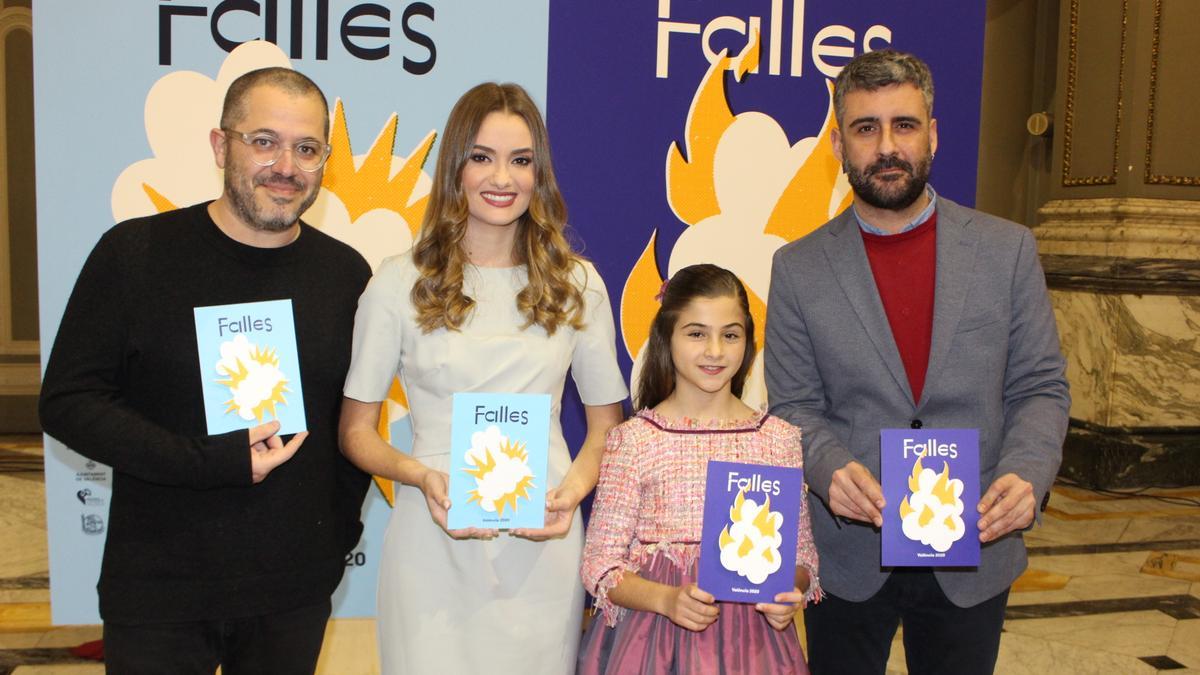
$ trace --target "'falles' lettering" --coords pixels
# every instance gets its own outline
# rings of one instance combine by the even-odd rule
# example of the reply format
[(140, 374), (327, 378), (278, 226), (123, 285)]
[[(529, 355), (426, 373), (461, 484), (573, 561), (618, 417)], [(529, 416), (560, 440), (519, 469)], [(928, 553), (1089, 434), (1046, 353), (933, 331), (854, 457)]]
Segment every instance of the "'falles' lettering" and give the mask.
[(910, 438), (903, 438), (903, 458), (908, 459), (911, 452), (914, 457), (947, 457), (954, 459), (958, 457), (958, 450), (957, 443), (941, 443), (934, 437), (923, 443), (919, 443)]
[(268, 317), (264, 319), (256, 319), (249, 315), (244, 315), (238, 318), (222, 317), (218, 318), (218, 334), (223, 337), (228, 333), (231, 335), (235, 334), (253, 332), (272, 332), (273, 328), (272, 323), (272, 319)]
[[(315, 14), (309, 36), (315, 46), (315, 60), (328, 60), (331, 29), (330, 0), (303, 1), (290, 0), (289, 23), (282, 24), (279, 15), (279, 0), (220, 0), (211, 10), (203, 4), (185, 5), (160, 0), (158, 17), (159, 65), (171, 65), (173, 29), (178, 25), (173, 19), (181, 17), (209, 17), (209, 30), (213, 43), (228, 53), (243, 42), (261, 39), (281, 46), (279, 35), (281, 25), (287, 29), (288, 56), (293, 59), (302, 59), (305, 34), (305, 4), (315, 5)], [(336, 33), (346, 53), (361, 60), (380, 60), (391, 56), (392, 10), (381, 4), (366, 2), (348, 7), (337, 23)], [(422, 18), (431, 24), (435, 17), (434, 7), (425, 2), (410, 2), (402, 11), (400, 28), (408, 42), (426, 52), (423, 59), (402, 58), (402, 68), (413, 75), (423, 75), (431, 71), (436, 63), (437, 51), (432, 38), (421, 30), (428, 30)], [(238, 14), (247, 14), (262, 18), (262, 33), (230, 35), (231, 26), (239, 22)]]
[(731, 471), (727, 477), (727, 491), (732, 492), (745, 489), (749, 493), (760, 493), (779, 496), (781, 488), (778, 480), (766, 480), (761, 476), (757, 474), (752, 474), (747, 477), (742, 477), (736, 472)]
[(482, 422), (496, 424), (501, 424), (508, 423), (526, 425), (529, 418), (528, 411), (512, 409), (508, 406), (504, 406), (494, 409), (489, 409), (481, 405), (477, 405), (474, 409), (474, 423), (477, 425)]

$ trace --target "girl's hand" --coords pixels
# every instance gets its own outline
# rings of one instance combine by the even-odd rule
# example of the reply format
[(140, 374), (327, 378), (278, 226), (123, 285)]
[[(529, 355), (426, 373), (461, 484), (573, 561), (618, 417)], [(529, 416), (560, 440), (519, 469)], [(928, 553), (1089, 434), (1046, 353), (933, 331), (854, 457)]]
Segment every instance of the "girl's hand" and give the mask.
[(661, 613), (678, 626), (694, 632), (700, 632), (716, 621), (719, 615), (719, 610), (712, 595), (698, 588), (694, 582), (685, 586), (680, 586), (667, 596), (664, 609)]
[(444, 472), (431, 469), (426, 469), (420, 481), (419, 486), (424, 495), (432, 520), (450, 536), (455, 539), (494, 539), (498, 534), (498, 530), (492, 529), (470, 528), (451, 530), (447, 528), (447, 514), (451, 504), (448, 495), (448, 475)]
[(547, 491), (546, 503), (545, 526), (540, 529), (515, 529), (510, 532), (513, 536), (520, 537), (534, 541), (544, 541), (550, 539), (564, 537), (569, 531), (575, 510), (584, 495), (578, 495), (572, 487), (559, 485), (561, 486)]
[[(785, 592), (775, 595), (775, 603), (757, 603), (754, 608), (763, 614), (771, 626), (777, 631), (781, 631), (792, 625), (795, 613), (802, 607), (805, 593), (797, 588), (792, 592)], [(792, 604), (778, 604), (780, 603), (794, 603)]]

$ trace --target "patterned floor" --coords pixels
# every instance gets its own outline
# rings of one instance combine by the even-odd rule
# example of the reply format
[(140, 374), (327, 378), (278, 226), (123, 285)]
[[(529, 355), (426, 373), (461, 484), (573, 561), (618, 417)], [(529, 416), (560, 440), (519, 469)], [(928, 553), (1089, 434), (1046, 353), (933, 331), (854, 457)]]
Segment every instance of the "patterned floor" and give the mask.
[[(1006, 675), (1061, 673), (1200, 673), (1200, 487), (1150, 491), (1136, 496), (1104, 495), (1062, 485), (1056, 487), (1043, 523), (1026, 536), (1031, 552), (1030, 570), (1017, 582), (1010, 599), (997, 672)], [(69, 648), (99, 637), (99, 627), (51, 627), (40, 437), (3, 437), (0, 441), (0, 675), (91, 675), (103, 673), (102, 665), (72, 655)], [(331, 622), (318, 672), (324, 675), (378, 674), (373, 620), (339, 620)], [(894, 644), (889, 673), (906, 673), (899, 634)]]

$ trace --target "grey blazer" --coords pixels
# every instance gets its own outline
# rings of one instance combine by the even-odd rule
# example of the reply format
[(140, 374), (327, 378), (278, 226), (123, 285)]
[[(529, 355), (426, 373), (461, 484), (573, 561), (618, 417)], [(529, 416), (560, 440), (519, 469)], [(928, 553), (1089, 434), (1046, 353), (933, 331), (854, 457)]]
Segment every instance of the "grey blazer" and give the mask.
[[(1069, 396), (1054, 318), (1032, 234), (1027, 228), (959, 205), (938, 196), (934, 314), (929, 364), (921, 400), (915, 402), (867, 259), (860, 230), (850, 208), (806, 237), (779, 248), (774, 257), (767, 315), (764, 363), (771, 412), (802, 428), (806, 479), (811, 489), (812, 527), (820, 559), (821, 585), (839, 598), (861, 602), (877, 593), (891, 570), (880, 566), (880, 536), (873, 526), (835, 519), (825, 505), (833, 472), (855, 459), (880, 476), (879, 432), (884, 427), (908, 428), (917, 419), (925, 427), (977, 427), (980, 431), (980, 494), (999, 476), (1011, 472), (1032, 483), (1038, 503), (1050, 488), (1058, 468), (1068, 420)], [(1026, 554), (1020, 531), (983, 546), (979, 567), (938, 570), (935, 575), (948, 598), (958, 606), (971, 607), (1005, 590), (1026, 568)]]

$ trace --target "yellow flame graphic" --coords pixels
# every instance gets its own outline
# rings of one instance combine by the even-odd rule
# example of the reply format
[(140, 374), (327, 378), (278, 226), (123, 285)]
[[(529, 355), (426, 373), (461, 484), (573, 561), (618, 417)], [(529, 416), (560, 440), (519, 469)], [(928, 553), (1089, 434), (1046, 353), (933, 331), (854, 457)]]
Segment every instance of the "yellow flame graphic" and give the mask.
[[(935, 497), (942, 503), (948, 505), (955, 504), (957, 500), (950, 482), (950, 477), (948, 463), (944, 461), (943, 468), (930, 492)], [(914, 463), (912, 471), (907, 481), (910, 492), (916, 493), (919, 489), (919, 477), (923, 469), (921, 464), (922, 456), (918, 458)], [(907, 498), (905, 498), (900, 511), (903, 518), (911, 509), (906, 513)]]
[[(833, 81), (827, 81), (828, 105), (825, 121), (817, 137), (817, 145), (791, 180), (781, 196), (770, 216), (764, 231), (792, 241), (807, 234), (828, 220), (829, 203), (837, 180), (841, 172), (841, 163), (834, 153), (829, 131), (836, 127), (833, 102)], [(852, 200), (853, 193), (848, 191), (835, 211), (840, 212), (848, 206)]]
[(741, 517), (740, 511), (744, 503), (744, 495), (745, 491), (743, 487), (738, 493), (735, 498), (734, 504), (730, 507), (730, 521), (735, 523), (740, 521)]
[(743, 540), (737, 551), (739, 557), (745, 557), (754, 547), (753, 543), (748, 536), (743, 536)]
[[(770, 499), (768, 495), (763, 503), (758, 509), (753, 517), (751, 524), (765, 537), (775, 537), (778, 531), (770, 510)], [(741, 511), (745, 501), (745, 488), (741, 488), (737, 494), (729, 512), (731, 524), (736, 524), (743, 520)], [(748, 536), (744, 535), (738, 549), (738, 557), (744, 557), (755, 546)], [(724, 548), (734, 540), (729, 533), (729, 525), (725, 525), (718, 540), (719, 548)], [(764, 556), (769, 562), (772, 558), (770, 553), (764, 553)]]
[[(740, 83), (760, 60), (761, 37), (756, 31), (740, 54), (733, 59), (724, 51), (703, 76), (690, 104), (685, 124), (683, 146), (673, 141), (669, 146), (666, 159), (666, 197), (672, 212), (684, 223), (690, 226), (722, 213), (715, 177), (717, 147), (737, 118), (728, 104), (725, 72), (732, 69), (734, 81)], [(853, 194), (848, 191), (831, 210), (841, 174), (841, 163), (833, 151), (829, 135), (836, 124), (832, 99), (832, 81), (826, 84), (827, 110), (823, 124), (815, 140), (801, 141), (814, 144), (807, 157), (787, 182), (762, 226), (762, 233), (791, 241), (811, 232), (850, 204)], [(661, 284), (655, 252), (656, 231), (631, 271), (623, 292), (621, 307), (621, 327), (627, 352), (632, 360), (637, 359), (648, 338), (650, 320), (660, 304), (653, 299)], [(766, 302), (748, 285), (752, 315), (756, 323), (755, 339), (761, 349), (765, 328)], [(769, 266), (769, 259), (760, 262)]]
[(507, 456), (513, 459), (518, 459), (522, 461), (528, 461), (528, 455), (525, 449), (525, 444), (520, 442), (514, 442), (506, 440), (500, 447), (500, 451)]
[[(950, 479), (948, 463), (944, 461), (943, 468), (930, 492), (941, 504), (952, 505), (957, 501)], [(923, 469), (921, 463), (922, 457), (918, 457), (914, 463), (912, 471), (907, 481), (910, 492), (915, 493), (920, 490), (919, 477)], [(933, 512), (928, 506), (924, 506), (917, 520), (922, 527), (926, 526), (934, 516)], [(899, 510), (901, 520), (915, 512), (909, 503), (906, 495), (902, 500)], [(951, 518), (946, 518), (944, 522), (952, 531), (956, 527)]]
[(728, 525), (722, 531), (719, 540), (719, 548), (723, 549), (734, 541), (728, 531)]
[(754, 30), (742, 52), (737, 57), (734, 64), (735, 78), (738, 82), (742, 81), (746, 74), (752, 70), (760, 62), (760, 50), (761, 46), (760, 31)]
[(934, 516), (934, 512), (930, 509), (928, 505), (924, 505), (918, 520), (919, 525), (923, 527), (927, 525)]
[(484, 458), (482, 462), (476, 463), (474, 468), (466, 468), (462, 470), (477, 479), (482, 479), (492, 471), (495, 467), (496, 463), (490, 449), (485, 449)]
[[(258, 403), (252, 410), (256, 419), (260, 424), (269, 408), (271, 417), (277, 417), (276, 408), (278, 404), (288, 405), (284, 394), (289, 391), (286, 386), (288, 380), (281, 379), (273, 387), (270, 395)], [(241, 384), (248, 375), (248, 368), (238, 357), (235, 361), (237, 369), (233, 371), (224, 369), (227, 380), (217, 380), (217, 383), (232, 390)], [(278, 367), (279, 361), (276, 350), (269, 348), (263, 350), (255, 346), (248, 356), (253, 361), (261, 365), (269, 365)], [(227, 407), (225, 411), (226, 415), (239, 409), (234, 397), (224, 402)]]
[[(513, 489), (492, 501), (498, 516), (503, 516), (506, 504), (515, 512), (517, 508), (517, 498), (529, 499), (528, 490), (533, 487), (532, 476), (525, 476), (517, 482)], [(484, 461), (476, 464), (474, 469), (464, 467), (463, 471), (477, 479), (482, 479), (495, 469), (496, 463), (490, 449), (486, 449)], [(515, 459), (527, 460), (527, 454), (524, 449), (524, 444), (506, 442), (499, 450), (504, 454)], [(470, 490), (468, 494), (468, 503), (482, 503), (483, 498), (477, 490)]]
[(171, 201), (147, 184), (143, 183), (142, 186), (143, 190), (147, 195), (158, 213), (162, 213), (178, 209)]
[(953, 505), (957, 502), (953, 489), (950, 484), (950, 476), (947, 462), (943, 462), (943, 469), (938, 478), (934, 486), (931, 490), (931, 494), (937, 498), (942, 504)]
[(428, 201), (428, 194), (409, 203), (437, 133), (430, 131), (409, 154), (394, 177), (390, 177), (398, 116), (393, 112), (360, 165), (356, 168), (342, 101), (337, 99), (335, 106), (331, 135), (332, 151), (327, 164), (322, 186), (338, 195), (346, 207), (352, 222), (371, 210), (382, 208), (398, 213), (406, 220), (415, 238)]
[(673, 141), (668, 151), (666, 170), (668, 203), (674, 213), (683, 223), (694, 224), (720, 212), (713, 180), (714, 163), (717, 145), (721, 137), (734, 120), (725, 98), (724, 75), (731, 59), (723, 52), (720, 58), (710, 67), (692, 101), (685, 126), (686, 147), (688, 159), (684, 159), (682, 151)]
[(919, 477), (923, 468), (921, 464), (921, 459), (920, 455), (914, 463), (912, 471), (908, 480), (909, 491), (914, 493), (919, 491)]
[(649, 241), (634, 266), (622, 292), (620, 311), (620, 320), (623, 338), (627, 352), (631, 360), (636, 360), (649, 337), (652, 319), (661, 304), (656, 296), (662, 284), (657, 265), (655, 250), (657, 229), (651, 235)]
[[(334, 118), (331, 128), (331, 154), (326, 166), (322, 186), (337, 195), (345, 206), (352, 222), (371, 210), (382, 208), (393, 211), (403, 217), (415, 239), (427, 205), (428, 194), (413, 201), (413, 193), (437, 133), (430, 131), (409, 154), (396, 174), (391, 174), (398, 116), (393, 114), (388, 120), (359, 166), (355, 166), (354, 154), (351, 147), (344, 105), (340, 97), (334, 105)], [(382, 403), (378, 431), (385, 441), (392, 444), (391, 423), (395, 421), (389, 411), (392, 404), (407, 410), (409, 405), (399, 377), (394, 377), (386, 400)], [(394, 485), (390, 479), (374, 476), (374, 483), (390, 506), (394, 505)]]
[(765, 502), (760, 508), (752, 523), (764, 537), (775, 537), (776, 531), (774, 521), (771, 517), (769, 496), (767, 496)]

